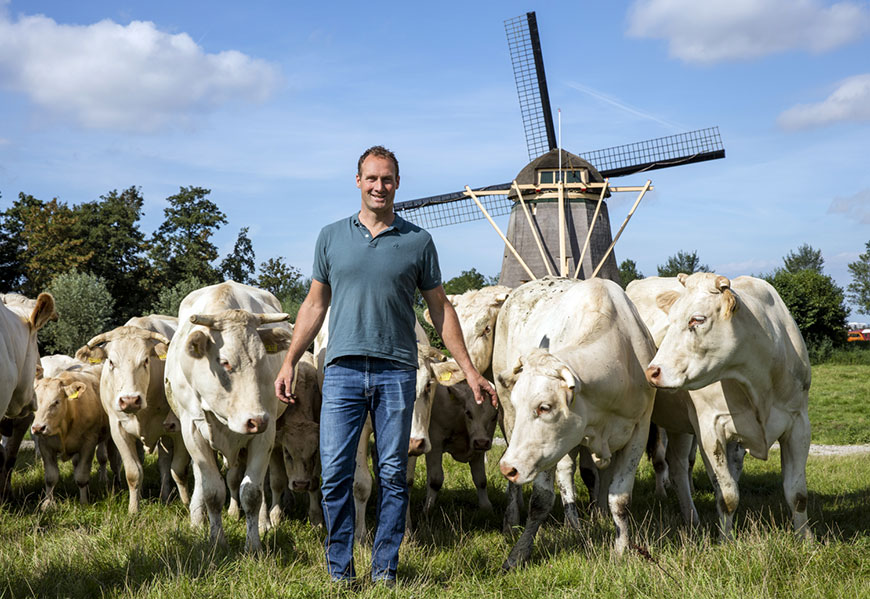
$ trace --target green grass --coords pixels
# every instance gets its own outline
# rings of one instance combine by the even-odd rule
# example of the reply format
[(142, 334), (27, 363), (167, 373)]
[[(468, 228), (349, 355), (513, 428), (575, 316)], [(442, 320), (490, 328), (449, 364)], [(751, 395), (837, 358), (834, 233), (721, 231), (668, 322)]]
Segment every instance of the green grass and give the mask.
[[(649, 556), (633, 551), (618, 559), (610, 550), (614, 534), (611, 518), (585, 513), (580, 532), (563, 528), (560, 501), (537, 538), (530, 565), (504, 575), (500, 568), (513, 543), (501, 534), (505, 482), (496, 468), (501, 449), (497, 447), (489, 454), (488, 475), (494, 513), (480, 513), (468, 468), (445, 457), (446, 482), (433, 515), (420, 514), (425, 492), (425, 469), (421, 459), (411, 501), (416, 530), (402, 548), (398, 590), (392, 591), (367, 583), (368, 550), (357, 549), (357, 569), (362, 582), (354, 597), (516, 598), (553, 597), (757, 598), (870, 597), (870, 458), (866, 455), (810, 458), (808, 466), (809, 514), (816, 542), (798, 542), (790, 532), (790, 516), (783, 500), (778, 451), (764, 462), (748, 457), (740, 484), (741, 501), (735, 525), (736, 541), (719, 543), (714, 525), (716, 514), (713, 490), (698, 459), (694, 473), (695, 499), (703, 526), (693, 533), (682, 526), (675, 496), (655, 498), (652, 467), (643, 459), (637, 478), (632, 506), (632, 538)], [(126, 489), (109, 493), (92, 480), (93, 506), (79, 506), (70, 463), (62, 464), (56, 507), (43, 513), (38, 507), (42, 492), (42, 468), (26, 450), (13, 477), (14, 497), (0, 508), (0, 597), (242, 598), (348, 596), (328, 585), (322, 549), (322, 532), (305, 523), (306, 500), (303, 496), (288, 508), (286, 521), (263, 537), (267, 549), (261, 556), (244, 555), (244, 523), (223, 518), (230, 547), (226, 551), (210, 547), (205, 529), (191, 530), (187, 510), (176, 502), (166, 506), (158, 502), (156, 463), (149, 455), (142, 512), (128, 517)], [(814, 367), (810, 406), (814, 443), (870, 443), (870, 402), (863, 385), (870, 377), (870, 365), (837, 363)], [(374, 524), (374, 506), (369, 506), (368, 523)], [(578, 478), (580, 497), (587, 497)]]

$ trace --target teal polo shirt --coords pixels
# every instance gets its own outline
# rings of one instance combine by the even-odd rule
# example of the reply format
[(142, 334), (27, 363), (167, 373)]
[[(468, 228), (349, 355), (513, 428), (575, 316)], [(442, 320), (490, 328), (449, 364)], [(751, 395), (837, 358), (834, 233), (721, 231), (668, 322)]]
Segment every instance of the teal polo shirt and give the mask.
[(316, 245), (312, 279), (330, 286), (332, 294), (326, 364), (342, 356), (360, 355), (394, 360), (413, 368), (417, 368), (417, 348), (414, 328), (416, 320), (413, 305), (415, 290), (428, 291), (441, 285), (441, 274), (434, 242), (428, 232), (396, 215), (392, 225), (373, 238), (356, 214), (326, 226), (321, 230)]

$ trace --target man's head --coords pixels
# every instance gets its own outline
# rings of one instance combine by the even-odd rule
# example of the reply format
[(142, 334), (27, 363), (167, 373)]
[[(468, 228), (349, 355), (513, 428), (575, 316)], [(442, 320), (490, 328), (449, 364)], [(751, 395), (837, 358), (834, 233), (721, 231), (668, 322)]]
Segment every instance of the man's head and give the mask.
[(359, 160), (356, 181), (357, 187), (361, 190), (362, 208), (375, 213), (392, 212), (395, 193), (399, 185), (398, 163), (393, 153), (381, 146), (375, 146), (365, 151)]

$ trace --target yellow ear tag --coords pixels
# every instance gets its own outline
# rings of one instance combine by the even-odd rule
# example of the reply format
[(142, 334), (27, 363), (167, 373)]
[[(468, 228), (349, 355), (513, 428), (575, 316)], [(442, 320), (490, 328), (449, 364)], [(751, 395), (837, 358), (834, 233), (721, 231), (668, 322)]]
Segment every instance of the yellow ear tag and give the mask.
[(98, 364), (102, 362), (102, 359), (96, 358), (89, 358), (88, 361), (92, 364)]
[(73, 394), (68, 396), (68, 399), (75, 399), (79, 397), (79, 393), (80, 393), (78, 390), (73, 393)]
[(450, 380), (453, 376), (451, 371), (447, 370), (449, 371), (445, 371), (439, 376), (439, 380), (446, 382)]
[(267, 353), (276, 353), (278, 352), (278, 348), (277, 344), (266, 344), (265, 347)]
[(158, 354), (157, 356), (161, 361), (165, 361), (166, 359), (166, 354), (161, 354), (163, 355)]

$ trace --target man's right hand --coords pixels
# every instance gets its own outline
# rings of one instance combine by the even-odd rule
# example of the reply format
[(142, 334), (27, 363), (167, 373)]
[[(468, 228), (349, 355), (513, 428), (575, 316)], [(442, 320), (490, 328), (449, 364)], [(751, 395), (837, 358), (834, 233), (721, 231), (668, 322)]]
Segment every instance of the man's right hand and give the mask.
[(274, 384), (276, 397), (285, 404), (294, 404), (297, 398), (292, 391), (292, 384), (294, 373), (294, 365), (286, 360), (282, 365)]

